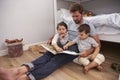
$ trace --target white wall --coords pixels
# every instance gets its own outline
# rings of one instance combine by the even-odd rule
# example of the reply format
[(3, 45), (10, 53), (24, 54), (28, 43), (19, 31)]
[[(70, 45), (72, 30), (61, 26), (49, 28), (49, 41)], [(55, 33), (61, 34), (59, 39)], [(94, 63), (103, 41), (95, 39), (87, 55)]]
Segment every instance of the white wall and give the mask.
[(94, 12), (96, 14), (106, 14), (110, 13), (119, 12), (120, 14), (120, 0), (89, 0), (91, 1), (81, 3), (84, 7), (86, 10), (90, 10)]
[(57, 0), (57, 9), (59, 10), (61, 8), (69, 9), (70, 5), (74, 2), (72, 2), (68, 0), (69, 1), (65, 0), (67, 1), (63, 0)]
[(31, 44), (46, 40), (47, 39), (52, 35), (54, 34), (54, 11), (53, 13), (54, 7), (53, 9), (54, 5), (53, 0), (0, 0), (0, 50), (2, 50), (6, 48), (6, 47), (4, 43), (5, 39), (12, 39), (19, 38), (17, 39), (23, 38), (25, 44)]

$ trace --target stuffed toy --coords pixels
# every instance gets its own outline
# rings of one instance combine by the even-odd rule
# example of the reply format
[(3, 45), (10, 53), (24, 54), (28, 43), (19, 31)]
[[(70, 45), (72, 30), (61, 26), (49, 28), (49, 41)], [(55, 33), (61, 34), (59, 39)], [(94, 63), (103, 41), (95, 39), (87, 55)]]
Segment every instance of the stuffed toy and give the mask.
[(19, 40), (19, 39), (10, 40), (8, 39), (5, 40), (6, 43), (9, 44), (20, 42), (24, 41), (23, 40), (23, 38)]

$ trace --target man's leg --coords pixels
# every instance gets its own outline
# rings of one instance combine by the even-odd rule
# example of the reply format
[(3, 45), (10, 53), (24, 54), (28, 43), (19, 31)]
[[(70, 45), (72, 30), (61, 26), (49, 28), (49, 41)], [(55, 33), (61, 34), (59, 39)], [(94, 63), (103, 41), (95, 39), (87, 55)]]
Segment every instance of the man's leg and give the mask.
[[(48, 52), (47, 51), (44, 55), (33, 61), (31, 62), (33, 63), (27, 63), (22, 66), (21, 66), (17, 68), (10, 69), (6, 69), (2, 68), (4, 69), (1, 68), (2, 71), (0, 71), (2, 75), (2, 78), (5, 78), (4, 74), (5, 75), (9, 75), (10, 77), (10, 75), (16, 77), (17, 76), (18, 77), (22, 75), (23, 74), (27, 73), (30, 69), (35, 69), (33, 68), (40, 66), (38, 67), (43, 66), (45, 65), (43, 64), (46, 64), (50, 59), (51, 58), (54, 56), (52, 53)], [(6, 71), (5, 72), (5, 70), (6, 70)], [(12, 72), (11, 73), (11, 71), (12, 71)], [(7, 71), (7, 74), (6, 73)], [(8, 80), (9, 80), (9, 79), (8, 78)]]
[(51, 58), (49, 62), (44, 65), (44, 66), (39, 68), (39, 67), (34, 69), (34, 70), (29, 71), (27, 74), (29, 78), (33, 80), (37, 79), (41, 78), (39, 79), (46, 77), (54, 71), (63, 65), (64, 65), (76, 58), (77, 56), (70, 55), (68, 54), (67, 54), (62, 53), (58, 54), (52, 58)]
[[(17, 78), (17, 80), (30, 80), (29, 78), (26, 74), (23, 75)], [(32, 80), (36, 80), (34, 79), (30, 79)]]
[(41, 67), (45, 65), (51, 58), (55, 56), (55, 55), (50, 52), (47, 51), (44, 55), (36, 59), (30, 63), (26, 63), (22, 65), (28, 67), (29, 70), (33, 69), (37, 67)]
[[(52, 57), (48, 62), (49, 63), (47, 63), (42, 67), (39, 66), (34, 69), (31, 69), (27, 74), (20, 77), (19, 78), (18, 80), (26, 79), (27, 80), (28, 78), (34, 80), (40, 78), (40, 79), (46, 77), (47, 76), (60, 67), (65, 64), (66, 64), (71, 61), (77, 57), (79, 56), (76, 56), (63, 53), (59, 53), (61, 54), (58, 54)], [(72, 51), (78, 52), (78, 49), (75, 48), (77, 48), (76, 45), (71, 46), (69, 49), (72, 48)]]
[[(43, 67), (39, 66), (38, 62), (39, 64), (39, 58), (36, 62), (36, 60), (32, 63), (35, 64), (35, 63), (38, 64), (38, 67), (35, 67), (35, 69), (31, 69), (27, 74), (27, 75), (28, 76), (24, 75), (21, 77), (19, 78), (21, 79), (25, 78), (23, 79), (28, 79), (28, 77), (33, 80), (40, 78), (43, 78), (47, 76), (54, 71), (63, 65), (71, 61), (77, 57), (79, 56), (68, 55), (70, 54), (59, 53), (61, 54), (54, 55), (53, 57), (53, 54), (51, 60), (49, 57), (49, 61), (43, 66), (41, 66)], [(76, 45), (74, 45), (69, 48), (70, 49), (71, 47), (72, 51), (78, 52), (78, 47), (77, 49)]]
[[(32, 73), (32, 76), (33, 74), (36, 79), (41, 78), (43, 78), (47, 76), (60, 67), (68, 63), (69, 62), (70, 62), (77, 57), (78, 57), (78, 56), (66, 54), (67, 53), (62, 53), (58, 54), (51, 58), (49, 62), (44, 65), (43, 67), (39, 68), (39, 67), (34, 70), (31, 70), (30, 73)], [(71, 50), (77, 52), (79, 52), (76, 44), (71, 46), (70, 45), (69, 50)]]
[(75, 44), (73, 45), (68, 47), (68, 50), (73, 51), (77, 53), (79, 53), (79, 52), (77, 44)]

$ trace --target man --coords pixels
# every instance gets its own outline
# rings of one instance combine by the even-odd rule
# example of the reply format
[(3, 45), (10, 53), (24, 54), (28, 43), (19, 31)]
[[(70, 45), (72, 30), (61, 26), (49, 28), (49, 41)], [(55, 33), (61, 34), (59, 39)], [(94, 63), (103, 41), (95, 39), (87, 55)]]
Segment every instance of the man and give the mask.
[[(90, 34), (96, 41), (99, 45), (100, 46), (101, 46), (100, 43), (100, 41), (96, 32), (95, 28), (92, 23), (88, 22), (88, 20), (84, 19), (83, 16), (83, 8), (80, 4), (74, 3), (75, 4), (71, 5), (70, 10), (70, 14), (71, 12), (72, 17), (74, 22), (73, 21), (72, 23), (72, 19), (71, 22), (69, 19), (69, 22), (67, 21), (65, 16), (63, 16), (64, 21), (67, 23), (70, 28), (69, 29), (74, 29), (75, 32), (76, 30), (76, 28), (71, 28), (74, 27), (70, 25), (74, 24), (73, 25), (75, 24), (73, 23), (75, 22), (77, 29), (81, 24), (85, 24), (83, 23), (91, 25), (90, 26), (90, 30), (91, 28)], [(89, 53), (90, 53), (94, 50), (92, 49), (87, 52)], [(70, 31), (71, 31), (72, 30), (70, 30)], [(91, 52), (89, 52), (89, 51), (90, 51)], [(86, 54), (87, 56), (87, 53)]]
[[(12, 69), (11, 72), (12, 73), (8, 73), (11, 71), (9, 70), (7, 70), (3, 68), (0, 68), (1, 71), (0, 72), (2, 75), (0, 75), (1, 79), (4, 80), (5, 80), (5, 77), (8, 76), (7, 80), (17, 80), (15, 79), (20, 80), (32, 80), (41, 79), (48, 76), (50, 74), (57, 69), (62, 66), (68, 63), (69, 62), (70, 62), (77, 57), (78, 57), (78, 56), (66, 54), (65, 53), (61, 53), (56, 55), (51, 54), (53, 53), (47, 52), (43, 55), (44, 56), (38, 58), (38, 59), (35, 60), (30, 63), (22, 64), (24, 65), (16, 69)], [(72, 15), (74, 22), (73, 21), (71, 26), (71, 20), (70, 22), (66, 21), (65, 21), (64, 17), (62, 17), (64, 22), (68, 22), (68, 27), (69, 41), (72, 40), (77, 37), (77, 27), (82, 24), (85, 23), (87, 23), (87, 21), (84, 21), (82, 13), (83, 13), (83, 7), (79, 4), (73, 4), (70, 9), (70, 11)], [(91, 29), (91, 37), (92, 35), (94, 39), (100, 44), (100, 42), (93, 26), (90, 23)], [(78, 52), (77, 46), (76, 44), (74, 45), (70, 47), (69, 46), (69, 50), (71, 50), (77, 52)], [(93, 48), (85, 52), (82, 56), (86, 56), (92, 52), (93, 52), (94, 49)], [(49, 39), (48, 42), (50, 43), (52, 39)], [(73, 24), (78, 25), (76, 26), (72, 26)], [(14, 78), (12, 79), (11, 78), (11, 76), (14, 76)], [(3, 71), (5, 70), (6, 72)], [(10, 79), (9, 77), (10, 75)], [(19, 77), (16, 77), (17, 76)]]

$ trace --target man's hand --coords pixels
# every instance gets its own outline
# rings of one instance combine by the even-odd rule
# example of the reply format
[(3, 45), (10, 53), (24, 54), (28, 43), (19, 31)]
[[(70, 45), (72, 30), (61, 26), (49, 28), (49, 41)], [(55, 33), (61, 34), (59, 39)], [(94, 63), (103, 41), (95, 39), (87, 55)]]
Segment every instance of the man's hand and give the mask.
[(52, 40), (54, 36), (50, 37), (46, 42), (46, 44), (51, 45), (52, 41)]
[(46, 44), (50, 45), (52, 41), (52, 39), (48, 39), (46, 42)]

